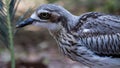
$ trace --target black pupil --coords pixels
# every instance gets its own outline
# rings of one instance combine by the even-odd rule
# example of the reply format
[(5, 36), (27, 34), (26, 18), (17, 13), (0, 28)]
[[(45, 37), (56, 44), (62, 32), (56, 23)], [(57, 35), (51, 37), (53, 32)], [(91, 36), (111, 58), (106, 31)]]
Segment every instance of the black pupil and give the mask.
[(40, 13), (39, 15), (40, 19), (49, 19), (50, 18), (50, 14), (48, 13)]

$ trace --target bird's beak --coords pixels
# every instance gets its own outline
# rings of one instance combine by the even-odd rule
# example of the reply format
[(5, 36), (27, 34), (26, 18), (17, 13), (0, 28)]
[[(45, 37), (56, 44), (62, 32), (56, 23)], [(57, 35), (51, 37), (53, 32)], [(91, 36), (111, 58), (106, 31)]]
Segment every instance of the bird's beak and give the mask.
[(33, 22), (37, 20), (30, 18), (29, 18), (25, 20), (16, 25), (16, 28), (21, 28), (27, 25), (29, 25), (33, 23)]

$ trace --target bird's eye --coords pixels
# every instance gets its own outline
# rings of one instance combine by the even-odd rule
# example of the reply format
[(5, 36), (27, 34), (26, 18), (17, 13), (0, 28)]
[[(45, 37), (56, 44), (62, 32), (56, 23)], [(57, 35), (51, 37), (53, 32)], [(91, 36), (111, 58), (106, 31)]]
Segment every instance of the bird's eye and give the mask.
[(38, 16), (39, 18), (45, 20), (50, 19), (51, 15), (52, 14), (48, 13), (44, 12), (45, 13), (40, 13)]

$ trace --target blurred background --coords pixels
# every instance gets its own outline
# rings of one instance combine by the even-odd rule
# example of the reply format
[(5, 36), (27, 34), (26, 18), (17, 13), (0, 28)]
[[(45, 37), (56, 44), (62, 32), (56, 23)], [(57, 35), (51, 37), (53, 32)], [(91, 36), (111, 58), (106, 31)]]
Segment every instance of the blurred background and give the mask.
[[(14, 37), (15, 45), (15, 52), (16, 64), (16, 68), (90, 68), (88, 67), (83, 65), (77, 62), (71, 60), (64, 56), (59, 50), (55, 41), (50, 35), (48, 31), (48, 30), (45, 29), (32, 26), (28, 26), (21, 29), (19, 29), (18, 33), (17, 31)], [(15, 20), (18, 20), (18, 17), (22, 16), (29, 8), (30, 12), (25, 15), (26, 18), (30, 16), (33, 11), (40, 5), (50, 3), (54, 3), (58, 4), (62, 6), (72, 13), (72, 14), (79, 15), (83, 13), (90, 12), (100, 12), (107, 13), (111, 14), (120, 15), (120, 0), (21, 0), (21, 1), (18, 7), (16, 15)], [(2, 46), (0, 46), (0, 68), (10, 68), (10, 55), (8, 49)], [(15, 24), (17, 23), (15, 22), (14, 22)]]

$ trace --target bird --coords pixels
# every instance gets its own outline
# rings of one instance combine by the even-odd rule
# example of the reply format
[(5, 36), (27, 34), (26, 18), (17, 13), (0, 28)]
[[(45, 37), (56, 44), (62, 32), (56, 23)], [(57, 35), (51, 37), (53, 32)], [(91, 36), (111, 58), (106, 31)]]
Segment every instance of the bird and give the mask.
[(56, 4), (43, 4), (36, 9), (31, 16), (23, 21), (16, 25), (16, 28), (21, 28), (28, 25), (32, 25), (48, 29), (48, 30), (52, 36), (56, 41), (61, 52), (66, 56), (74, 61), (80, 62), (81, 63), (91, 68), (114, 68), (119, 68), (120, 64), (120, 16), (118, 15), (107, 14), (99, 12), (87, 12), (80, 15), (74, 15), (67, 10), (61, 6)]

